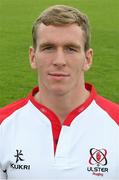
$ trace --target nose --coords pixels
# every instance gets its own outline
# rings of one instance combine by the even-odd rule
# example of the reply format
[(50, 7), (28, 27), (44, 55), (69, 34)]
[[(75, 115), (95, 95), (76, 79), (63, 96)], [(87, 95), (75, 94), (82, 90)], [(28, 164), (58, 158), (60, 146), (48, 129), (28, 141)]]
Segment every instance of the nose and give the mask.
[(64, 53), (63, 49), (58, 49), (56, 52), (53, 63), (53, 65), (58, 66), (65, 66), (66, 65), (66, 61), (65, 52)]

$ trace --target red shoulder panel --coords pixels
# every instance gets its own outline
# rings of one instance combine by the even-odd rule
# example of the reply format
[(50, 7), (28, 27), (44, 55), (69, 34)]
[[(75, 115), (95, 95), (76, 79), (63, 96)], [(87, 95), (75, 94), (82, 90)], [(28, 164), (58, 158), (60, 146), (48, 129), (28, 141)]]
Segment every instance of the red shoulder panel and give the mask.
[(0, 110), (0, 125), (4, 119), (5, 119), (18, 109), (24, 106), (27, 102), (28, 101), (27, 98), (22, 98), (24, 99), (21, 99), (11, 104), (6, 106), (1, 109)]
[(97, 104), (110, 115), (110, 116), (119, 126), (119, 105), (115, 103), (110, 101), (111, 100), (108, 100), (101, 96), (97, 96), (96, 99), (95, 98)]

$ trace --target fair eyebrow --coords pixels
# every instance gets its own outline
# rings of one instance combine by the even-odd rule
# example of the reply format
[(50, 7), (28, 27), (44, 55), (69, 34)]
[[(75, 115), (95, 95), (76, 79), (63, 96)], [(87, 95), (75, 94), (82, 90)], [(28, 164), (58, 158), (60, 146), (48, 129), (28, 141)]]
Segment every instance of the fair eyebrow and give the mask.
[(45, 43), (41, 43), (39, 46), (40, 50), (41, 49), (48, 46), (55, 46), (55, 44), (48, 42), (43, 42)]

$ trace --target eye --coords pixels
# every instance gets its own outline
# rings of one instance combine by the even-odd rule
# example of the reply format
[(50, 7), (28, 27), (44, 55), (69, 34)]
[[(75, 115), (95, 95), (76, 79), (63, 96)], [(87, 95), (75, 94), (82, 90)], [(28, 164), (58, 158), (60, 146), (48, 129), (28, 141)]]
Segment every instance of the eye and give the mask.
[(73, 51), (76, 52), (76, 49), (71, 47), (68, 48), (69, 51)]
[(78, 51), (74, 48), (72, 47), (67, 47), (66, 50), (66, 52), (70, 53), (74, 53)]
[(47, 52), (52, 52), (53, 51), (55, 47), (54, 46), (50, 44), (45, 44), (47, 45), (41, 45), (40, 47), (40, 51)]
[(45, 51), (49, 51), (53, 50), (53, 47), (51, 46), (45, 46), (47, 47), (43, 47), (42, 50)]

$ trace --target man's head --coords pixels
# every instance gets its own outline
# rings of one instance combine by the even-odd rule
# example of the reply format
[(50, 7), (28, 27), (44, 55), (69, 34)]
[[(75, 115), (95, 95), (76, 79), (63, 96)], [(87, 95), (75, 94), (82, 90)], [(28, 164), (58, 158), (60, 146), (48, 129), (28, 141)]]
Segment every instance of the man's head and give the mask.
[(31, 67), (37, 71), (38, 75), (38, 81), (40, 86), (40, 90), (49, 94), (49, 91), (53, 95), (63, 95), (68, 93), (72, 93), (75, 97), (75, 91), (79, 92), (79, 89), (84, 86), (84, 72), (89, 70), (92, 63), (92, 59), (93, 51), (89, 46), (89, 41), (90, 37), (88, 21), (85, 15), (84, 15), (78, 10), (71, 7), (61, 5), (57, 5), (49, 8), (43, 12), (39, 18), (35, 21), (33, 28), (33, 47), (29, 48), (30, 61)]
[(32, 33), (33, 39), (33, 46), (35, 50), (37, 46), (37, 29), (39, 25), (43, 23), (44, 24), (47, 26), (49, 25), (60, 26), (65, 26), (73, 24), (78, 24), (76, 25), (80, 26), (84, 33), (84, 46), (85, 51), (89, 48), (90, 40), (90, 33), (88, 19), (86, 15), (85, 15), (77, 9), (74, 8), (69, 6), (61, 5), (57, 5), (50, 7), (44, 11), (42, 13), (37, 19), (33, 25)]

